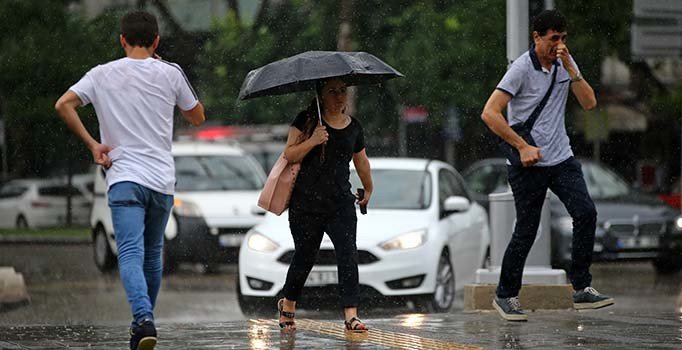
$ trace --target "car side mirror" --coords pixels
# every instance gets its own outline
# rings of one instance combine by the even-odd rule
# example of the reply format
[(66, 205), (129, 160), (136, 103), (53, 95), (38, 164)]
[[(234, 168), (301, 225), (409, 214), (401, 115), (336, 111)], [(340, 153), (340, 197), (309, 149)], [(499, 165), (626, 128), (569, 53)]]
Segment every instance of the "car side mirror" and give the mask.
[(258, 206), (252, 206), (251, 211), (252, 215), (255, 215), (262, 216), (266, 215), (266, 211)]
[(443, 208), (446, 213), (460, 212), (464, 212), (468, 210), (471, 205), (470, 201), (466, 198), (461, 196), (451, 196), (446, 199), (444, 203)]

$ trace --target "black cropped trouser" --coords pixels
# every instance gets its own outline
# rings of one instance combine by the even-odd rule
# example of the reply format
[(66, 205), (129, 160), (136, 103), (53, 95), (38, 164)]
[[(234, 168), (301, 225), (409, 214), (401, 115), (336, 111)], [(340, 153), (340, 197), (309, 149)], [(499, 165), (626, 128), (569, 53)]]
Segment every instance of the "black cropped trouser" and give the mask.
[(514, 197), (517, 218), (514, 231), (503, 258), (499, 283), (496, 291), (497, 297), (504, 298), (517, 296), (521, 287), (523, 271), (526, 259), (534, 242), (540, 222), (541, 212), (547, 189), (551, 189), (566, 207), (573, 220), (572, 255), (572, 262), (569, 276), (574, 289), (579, 290), (591, 285), (592, 276), (589, 271), (592, 259), (595, 236), (597, 213), (593, 202), (587, 190), (580, 163), (572, 157), (554, 166), (536, 167), (508, 166), (508, 178)]
[(284, 290), (284, 296), (289, 300), (295, 301), (299, 299), (306, 280), (314, 264), (325, 232), (330, 238), (334, 246), (338, 269), (339, 292), (341, 297), (342, 306), (345, 308), (358, 306), (359, 300), (358, 259), (356, 243), (356, 229), (357, 219), (355, 215), (355, 208), (351, 207), (347, 210), (336, 211), (328, 214), (296, 212), (290, 211), (289, 216), (290, 227), (295, 246), (295, 252), (287, 274)]

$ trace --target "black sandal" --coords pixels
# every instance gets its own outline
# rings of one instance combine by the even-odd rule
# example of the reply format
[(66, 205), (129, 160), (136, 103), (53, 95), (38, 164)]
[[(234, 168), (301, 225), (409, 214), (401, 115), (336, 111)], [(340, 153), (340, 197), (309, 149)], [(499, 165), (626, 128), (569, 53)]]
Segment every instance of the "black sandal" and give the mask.
[[(344, 320), (345, 327), (347, 331), (350, 331), (356, 333), (363, 333), (368, 331), (368, 330), (367, 326), (357, 317), (355, 316), (350, 319), (345, 321)], [(352, 324), (355, 322), (355, 325)]]
[[(283, 304), (284, 300), (283, 298), (278, 301), (277, 306), (278, 306), (279, 318), (284, 317), (292, 319), (296, 318), (295, 317), (295, 313), (293, 312), (284, 311), (283, 308)], [(295, 321), (287, 321), (283, 322), (279, 322), (279, 324), (280, 328), (284, 329), (288, 326), (294, 326), (291, 330), (295, 330)]]

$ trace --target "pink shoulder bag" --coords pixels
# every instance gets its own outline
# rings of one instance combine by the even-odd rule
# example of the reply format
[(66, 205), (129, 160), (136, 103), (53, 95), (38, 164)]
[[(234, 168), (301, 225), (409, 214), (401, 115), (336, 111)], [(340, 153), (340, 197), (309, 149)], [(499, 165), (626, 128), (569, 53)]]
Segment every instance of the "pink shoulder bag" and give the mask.
[(283, 152), (274, 165), (268, 176), (258, 200), (258, 206), (279, 216), (283, 212), (287, 209), (296, 178), (300, 168), (300, 163), (290, 163), (284, 156)]

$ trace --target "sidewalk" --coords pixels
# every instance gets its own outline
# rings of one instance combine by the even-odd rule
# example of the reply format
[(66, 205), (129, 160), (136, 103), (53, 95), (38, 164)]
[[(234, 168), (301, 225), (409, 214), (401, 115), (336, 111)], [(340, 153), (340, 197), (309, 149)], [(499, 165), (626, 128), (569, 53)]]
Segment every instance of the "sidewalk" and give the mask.
[[(365, 319), (372, 330), (366, 335), (344, 333), (340, 320), (298, 320), (300, 329), (293, 333), (280, 331), (274, 319), (261, 319), (205, 324), (159, 324), (159, 349), (370, 349), (408, 348), (413, 349), (549, 349), (677, 349), (682, 348), (682, 339), (680, 315), (677, 311), (644, 313), (636, 311), (606, 308), (601, 310), (583, 311), (555, 311), (531, 312), (527, 323), (511, 323), (503, 321), (494, 313), (411, 314), (382, 319)], [(110, 327), (86, 325), (82, 326), (37, 326), (0, 327), (0, 349), (68, 348), (75, 349), (127, 349), (127, 338), (125, 325)]]

